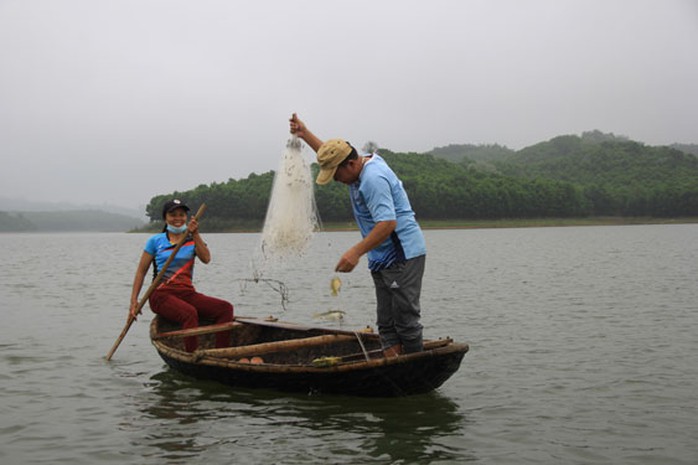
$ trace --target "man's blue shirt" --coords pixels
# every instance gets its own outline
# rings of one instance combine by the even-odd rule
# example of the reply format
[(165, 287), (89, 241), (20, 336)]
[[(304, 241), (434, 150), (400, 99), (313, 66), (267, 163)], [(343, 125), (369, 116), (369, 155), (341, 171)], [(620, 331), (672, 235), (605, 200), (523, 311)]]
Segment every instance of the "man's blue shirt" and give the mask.
[(367, 236), (377, 222), (395, 220), (397, 224), (394, 233), (377, 247), (368, 252), (368, 266), (371, 271), (377, 271), (390, 266), (397, 262), (408, 260), (426, 254), (426, 246), (422, 231), (416, 220), (406, 192), (401, 182), (382, 157), (375, 154), (366, 160), (360, 175), (359, 180), (350, 186), (350, 195), (355, 218), (363, 237)]

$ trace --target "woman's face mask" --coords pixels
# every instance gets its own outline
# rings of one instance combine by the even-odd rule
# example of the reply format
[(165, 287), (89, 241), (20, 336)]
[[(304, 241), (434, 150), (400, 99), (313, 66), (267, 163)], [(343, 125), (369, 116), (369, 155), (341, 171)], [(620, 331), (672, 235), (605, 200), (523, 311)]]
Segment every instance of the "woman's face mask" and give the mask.
[(187, 229), (187, 224), (183, 224), (182, 226), (176, 227), (169, 224), (167, 224), (167, 230), (172, 233), (179, 234), (184, 233)]

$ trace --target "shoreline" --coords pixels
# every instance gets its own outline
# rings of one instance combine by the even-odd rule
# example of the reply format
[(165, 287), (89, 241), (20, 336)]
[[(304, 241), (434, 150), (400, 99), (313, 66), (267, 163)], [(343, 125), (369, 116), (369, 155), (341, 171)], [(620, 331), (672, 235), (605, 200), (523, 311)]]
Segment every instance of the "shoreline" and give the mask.
[(614, 226), (668, 224), (693, 224), (698, 223), (698, 217), (676, 218), (630, 217), (589, 217), (587, 218), (556, 218), (522, 219), (481, 220), (459, 221), (430, 221), (420, 222), (423, 229), (482, 229), (505, 228), (544, 227), (589, 226)]
[[(698, 223), (698, 217), (663, 218), (649, 217), (586, 217), (584, 218), (555, 218), (476, 220), (418, 220), (423, 230), (476, 229), (554, 227), (592, 226), (612, 226), (674, 224), (693, 224)], [(323, 223), (317, 232), (330, 232), (355, 231), (359, 229), (352, 220), (348, 222), (333, 222)], [(209, 234), (224, 233), (258, 233), (262, 232), (262, 227), (245, 226), (224, 228), (216, 230), (207, 230), (204, 219), (202, 225), (203, 233)], [(157, 227), (151, 226), (128, 231), (130, 233), (156, 233), (161, 230), (161, 226)]]
[[(644, 217), (589, 217), (587, 218), (554, 218), (520, 219), (476, 220), (418, 220), (423, 230), (474, 229), (520, 228), (537, 227), (561, 227), (584, 226), (615, 226), (638, 225), (673, 224), (693, 224), (698, 223), (698, 217), (666, 218)], [(318, 232), (328, 232), (357, 231), (358, 229), (353, 222), (330, 222), (322, 224)], [(227, 229), (223, 231), (216, 231), (223, 233), (256, 233), (261, 232), (261, 228), (256, 230), (252, 229)]]

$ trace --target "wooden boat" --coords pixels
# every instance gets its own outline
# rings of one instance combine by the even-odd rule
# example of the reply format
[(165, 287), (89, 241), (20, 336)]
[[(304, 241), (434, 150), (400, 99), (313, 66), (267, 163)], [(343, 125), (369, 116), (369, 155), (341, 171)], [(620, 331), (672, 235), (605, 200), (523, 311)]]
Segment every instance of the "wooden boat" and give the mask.
[[(190, 330), (179, 330), (169, 322), (156, 316), (150, 326), (151, 341), (164, 361), (171, 367), (195, 378), (213, 380), (232, 386), (251, 388), (266, 388), (284, 391), (382, 397), (411, 395), (432, 391), (440, 386), (457, 371), (469, 346), (449, 339), (425, 340), (423, 352), (387, 358), (383, 356), (378, 335), (369, 330), (353, 331), (300, 325), (255, 318), (239, 317), (233, 322), (220, 325), (201, 326)], [(222, 331), (230, 331), (230, 347), (214, 348), (215, 334)], [(183, 336), (198, 336), (199, 349), (191, 354), (184, 350)]]

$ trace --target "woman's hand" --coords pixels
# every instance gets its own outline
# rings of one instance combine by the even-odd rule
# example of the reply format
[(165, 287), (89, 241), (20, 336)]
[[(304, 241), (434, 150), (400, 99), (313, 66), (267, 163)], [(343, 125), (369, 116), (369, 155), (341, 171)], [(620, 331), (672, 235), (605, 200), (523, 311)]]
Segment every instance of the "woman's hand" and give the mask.
[(198, 258), (202, 262), (206, 264), (210, 262), (211, 258), (211, 254), (206, 244), (199, 233), (199, 228), (198, 221), (194, 218), (192, 218), (188, 226), (188, 230), (194, 240), (195, 248), (195, 253)]
[(192, 217), (188, 225), (188, 230), (191, 235), (199, 234), (198, 233), (199, 227), (198, 222), (196, 218)]
[(132, 301), (130, 305), (129, 313), (131, 317), (135, 320), (137, 320), (137, 317), (140, 312), (139, 310), (138, 312), (138, 302), (134, 301)]

